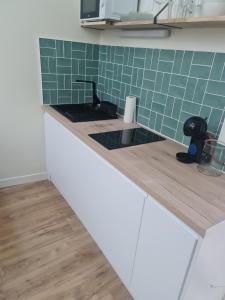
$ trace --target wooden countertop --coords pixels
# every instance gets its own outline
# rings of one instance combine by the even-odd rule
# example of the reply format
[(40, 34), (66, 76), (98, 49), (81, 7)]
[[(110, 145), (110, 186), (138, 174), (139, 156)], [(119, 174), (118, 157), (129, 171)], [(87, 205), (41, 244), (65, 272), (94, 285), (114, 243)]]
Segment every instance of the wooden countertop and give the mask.
[(122, 120), (113, 120), (79, 123), (73, 123), (48, 106), (43, 109), (56, 119), (85, 143), (135, 183), (169, 210), (200, 235), (204, 236), (207, 229), (225, 220), (225, 175), (218, 177), (209, 177), (198, 172), (195, 164), (188, 165), (178, 162), (175, 157), (176, 153), (184, 150), (184, 147), (170, 140), (113, 150), (108, 150), (89, 137), (87, 134), (138, 127), (137, 125), (124, 124)]

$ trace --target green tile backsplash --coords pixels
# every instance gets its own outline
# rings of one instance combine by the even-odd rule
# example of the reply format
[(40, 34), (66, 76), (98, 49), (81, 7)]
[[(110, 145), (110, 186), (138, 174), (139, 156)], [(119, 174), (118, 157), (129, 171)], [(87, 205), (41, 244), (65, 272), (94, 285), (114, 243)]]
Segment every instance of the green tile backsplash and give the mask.
[(40, 48), (41, 66), (42, 78), (43, 100), (43, 104), (58, 104), (81, 103), (89, 101), (92, 101), (92, 93), (90, 84), (78, 83), (75, 81), (78, 79), (98, 81), (99, 45), (75, 42), (47, 39), (42, 38), (39, 40)]
[(105, 46), (100, 46), (99, 58), (98, 87), (99, 94), (102, 100), (110, 100), (118, 104), (120, 113), (123, 114), (125, 105), (125, 100), (126, 95), (132, 95), (138, 97), (138, 103), (137, 118), (138, 122), (167, 136), (180, 142), (187, 144), (190, 140), (183, 135), (183, 124), (187, 118), (193, 115), (197, 115), (208, 118), (209, 131), (215, 135), (219, 133), (220, 128), (225, 116), (225, 53), (200, 52), (190, 51), (151, 49), (144, 49), (124, 47)]
[(190, 51), (154, 49), (98, 45), (46, 39), (40, 39), (40, 48), (43, 92), (43, 100), (44, 104), (77, 103), (91, 101), (91, 93), (90, 84), (76, 83), (76, 79), (94, 80), (98, 82), (98, 93), (101, 100), (109, 100), (119, 105), (119, 113), (123, 114), (125, 105), (125, 97), (132, 94), (138, 98), (137, 117), (138, 122), (171, 138), (183, 143), (188, 143), (188, 138), (183, 136), (183, 123), (189, 116), (196, 115), (208, 118), (209, 131), (214, 134), (218, 134), (222, 123), (225, 117), (225, 53), (200, 52)]

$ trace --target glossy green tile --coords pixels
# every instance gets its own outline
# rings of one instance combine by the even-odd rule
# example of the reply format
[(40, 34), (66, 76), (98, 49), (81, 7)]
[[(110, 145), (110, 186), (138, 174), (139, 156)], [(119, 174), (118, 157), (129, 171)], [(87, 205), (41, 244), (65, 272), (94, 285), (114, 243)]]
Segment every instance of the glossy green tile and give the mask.
[(66, 66), (64, 67), (68, 66), (72, 66), (72, 60), (68, 58), (57, 58), (57, 66)]
[(171, 96), (183, 99), (185, 91), (186, 90), (182, 87), (178, 87), (173, 85), (170, 85), (169, 92), (168, 94)]
[(178, 122), (178, 126), (176, 132), (175, 138), (178, 142), (182, 143), (184, 134), (183, 131), (183, 125), (185, 125), (181, 122)]
[(155, 112), (159, 113), (164, 114), (165, 109), (165, 105), (160, 104), (153, 102), (152, 105), (152, 110)]
[(129, 56), (128, 58), (129, 52), (129, 48), (128, 47), (124, 47), (124, 60), (123, 64), (124, 62), (124, 66), (128, 65), (128, 60)]
[(68, 89), (72, 89), (72, 75), (65, 75), (65, 89), (67, 90)]
[(172, 118), (168, 117), (165, 116), (163, 120), (163, 125), (164, 125), (175, 130), (176, 130), (178, 123), (178, 121)]
[(165, 115), (170, 116), (172, 116), (172, 114), (174, 106), (174, 101), (175, 101), (174, 97), (167, 96), (166, 104), (165, 109)]
[(138, 115), (137, 120), (137, 122), (145, 126), (148, 126), (149, 119), (144, 117), (140, 115)]
[(171, 81), (170, 84), (173, 85), (180, 87), (181, 87), (185, 88), (187, 84), (188, 77), (180, 75), (173, 74), (171, 77)]
[(193, 60), (192, 63), (195, 64), (203, 65), (207, 65), (211, 66), (213, 62), (214, 57), (214, 53), (210, 52), (194, 52)]
[(153, 100), (155, 102), (161, 104), (165, 104), (167, 99), (167, 95), (161, 93), (155, 92), (154, 91)]
[(145, 89), (150, 90), (154, 90), (155, 82), (154, 81), (146, 80), (144, 78), (142, 87)]
[(208, 120), (211, 113), (211, 109), (212, 110), (210, 107), (206, 106), (203, 106), (202, 104), (201, 108), (200, 115), (202, 118), (207, 118)]
[(115, 55), (124, 55), (124, 47), (122, 47), (116, 46), (115, 49)]
[(52, 39), (50, 39), (40, 38), (39, 41), (40, 47), (55, 48), (56, 46), (56, 41)]
[(208, 122), (208, 130), (211, 132), (216, 132), (218, 127), (218, 121), (219, 123), (222, 117), (223, 111), (223, 110), (216, 109), (212, 109)]
[(153, 98), (153, 93), (154, 95), (153, 91), (149, 91), (147, 92), (146, 103), (146, 107), (149, 109), (151, 109)]
[(57, 57), (64, 57), (64, 46), (63, 41), (59, 40), (56, 40), (56, 51)]
[(57, 88), (60, 89), (65, 89), (65, 76), (63, 75), (57, 74)]
[(212, 68), (212, 70), (210, 75), (210, 79), (216, 80), (220, 80), (224, 69), (225, 59), (225, 53), (216, 53), (215, 56), (214, 62)]
[(122, 78), (122, 82), (129, 84), (131, 84), (131, 76), (127, 75), (123, 75)]
[(171, 78), (171, 75), (170, 74), (164, 73), (163, 75), (163, 79), (161, 88), (161, 92), (165, 94), (168, 94), (169, 86)]
[(176, 131), (168, 127), (163, 125), (161, 131), (161, 133), (173, 139), (175, 138)]
[(150, 116), (150, 110), (145, 108), (139, 107), (138, 111), (138, 115), (145, 116), (143, 117), (149, 118)]
[(194, 95), (197, 83), (197, 79), (195, 78), (189, 77), (187, 83), (186, 89), (185, 92), (184, 99), (191, 101), (193, 100)]
[(165, 61), (174, 61), (175, 55), (175, 51), (173, 50), (161, 50), (160, 53), (159, 59)]
[(134, 48), (129, 48), (128, 63), (129, 66), (133, 66), (134, 54)]
[(60, 74), (71, 74), (72, 72), (72, 67), (69, 67), (57, 66), (57, 73)]
[(56, 49), (54, 48), (40, 48), (40, 55), (44, 57), (56, 57)]
[(134, 57), (134, 61), (133, 66), (136, 67), (140, 68), (144, 68), (145, 60), (141, 58), (138, 58)]
[(64, 41), (64, 57), (67, 58), (71, 58), (72, 56), (72, 42), (68, 41)]
[(72, 43), (72, 50), (74, 51), (78, 51), (85, 52), (86, 48), (86, 44), (85, 43), (73, 42)]
[(146, 53), (145, 66), (146, 69), (151, 69), (152, 58), (153, 54), (153, 49), (146, 49)]
[(155, 85), (155, 91), (160, 92), (161, 92), (163, 80), (163, 73), (161, 72), (157, 72), (156, 76)]
[(140, 97), (141, 93), (141, 89), (138, 87), (131, 86), (130, 92), (132, 96)]
[(54, 82), (42, 82), (42, 86), (43, 90), (56, 90), (57, 89), (57, 85), (56, 81)]
[(49, 90), (44, 90), (42, 91), (43, 97), (43, 103), (46, 104), (51, 104), (51, 91)]
[(225, 97), (214, 95), (206, 93), (203, 101), (204, 104), (213, 107), (211, 108), (215, 108), (224, 109), (225, 105)]
[(93, 60), (94, 59), (93, 56), (93, 49), (94, 45), (90, 44), (87, 44), (86, 46), (85, 59)]
[(151, 112), (148, 125), (150, 128), (155, 129), (156, 116), (157, 114), (155, 112), (151, 111)]
[(210, 78), (209, 77), (210, 72), (211, 68), (209, 66), (193, 65), (191, 66), (190, 75), (192, 77), (206, 79)]
[(158, 71), (170, 73), (172, 71), (173, 63), (171, 62), (163, 61), (159, 61), (158, 66)]
[(49, 65), (49, 72), (55, 74), (56, 72), (56, 58), (49, 57), (49, 61), (48, 59)]
[(224, 68), (221, 76), (221, 80), (224, 81), (225, 81), (225, 68)]
[(156, 115), (155, 130), (159, 132), (160, 132), (162, 127), (163, 115), (159, 114), (156, 114)]
[(175, 98), (174, 103), (172, 114), (172, 117), (177, 120), (178, 120), (180, 115), (183, 101), (181, 99)]
[(138, 87), (141, 87), (142, 86), (143, 78), (144, 70), (142, 69), (138, 69), (137, 76), (137, 82), (136, 83)]
[(206, 89), (207, 84), (207, 80), (199, 79), (198, 79), (194, 94), (193, 99), (194, 102), (199, 103), (201, 104), (203, 101)]
[(72, 103), (72, 90), (71, 92), (70, 90), (71, 94), (70, 93), (66, 93), (66, 89), (65, 91), (60, 91), (59, 89), (58, 94), (58, 104), (68, 104)]
[(57, 104), (58, 101), (57, 96), (57, 90), (51, 90), (50, 93), (51, 99), (51, 103), (49, 104)]
[(173, 68), (172, 72), (175, 74), (180, 74), (183, 60), (184, 52), (185, 51), (177, 50), (175, 54), (175, 55), (174, 61)]
[(134, 56), (137, 58), (140, 58), (145, 59), (146, 49), (144, 48), (135, 48)]
[(47, 81), (53, 82), (56, 81), (56, 74), (42, 74), (42, 79), (44, 82)]
[(72, 58), (77, 59), (85, 59), (85, 52), (81, 51), (72, 51)]
[(133, 68), (131, 79), (131, 84), (135, 86), (137, 85), (138, 70), (137, 68)]
[(208, 82), (207, 91), (205, 92), (218, 95), (225, 96), (225, 82), (211, 81)]
[(97, 76), (98, 74), (98, 70), (95, 68), (86, 68), (86, 76)]
[(153, 70), (157, 70), (158, 63), (159, 57), (160, 52), (159, 49), (153, 49), (153, 53), (152, 57), (151, 68)]
[(86, 72), (85, 71), (86, 67), (85, 60), (79, 60), (79, 75), (85, 75)]
[(179, 121), (183, 123), (189, 118), (193, 116), (193, 114), (182, 111), (180, 115), (180, 117)]
[(154, 81), (156, 77), (156, 71), (148, 70), (144, 70), (144, 79), (150, 80)]
[(48, 73), (50, 72), (49, 67), (49, 58), (47, 57), (41, 57), (41, 70), (42, 74), (44, 73)]
[(182, 111), (184, 111), (188, 113), (194, 114), (195, 115), (199, 115), (201, 107), (200, 104), (199, 104), (192, 102), (185, 101), (183, 102)]
[(115, 59), (114, 62), (118, 64), (123, 64), (124, 60), (124, 56), (120, 55), (115, 55)]
[(185, 51), (183, 56), (181, 68), (180, 73), (183, 75), (189, 75), (191, 64), (193, 56), (193, 52), (191, 51)]
[(79, 61), (75, 59), (72, 59), (72, 74), (74, 74), (78, 75), (79, 73)]

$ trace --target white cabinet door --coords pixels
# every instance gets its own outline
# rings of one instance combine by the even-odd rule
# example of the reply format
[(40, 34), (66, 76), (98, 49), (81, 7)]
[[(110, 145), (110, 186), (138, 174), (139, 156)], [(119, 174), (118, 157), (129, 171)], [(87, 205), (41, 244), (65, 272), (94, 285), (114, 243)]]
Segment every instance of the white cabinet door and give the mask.
[(146, 199), (145, 204), (141, 228), (131, 286), (131, 292), (136, 300), (178, 300), (182, 292), (185, 280), (196, 246), (198, 237), (186, 226), (173, 215), (160, 205), (149, 197)]
[(53, 118), (47, 114), (45, 115), (46, 126), (47, 165), (52, 180), (81, 220), (93, 237), (107, 258), (126, 286), (129, 287), (134, 260), (144, 202), (146, 194), (76, 137)]

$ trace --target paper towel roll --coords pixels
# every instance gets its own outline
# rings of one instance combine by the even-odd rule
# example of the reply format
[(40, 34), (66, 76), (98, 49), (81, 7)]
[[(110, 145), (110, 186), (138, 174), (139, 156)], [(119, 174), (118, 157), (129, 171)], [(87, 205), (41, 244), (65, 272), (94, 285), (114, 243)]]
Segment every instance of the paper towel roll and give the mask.
[(124, 122), (127, 123), (131, 123), (135, 120), (136, 108), (136, 97), (131, 96), (127, 96), (126, 99), (125, 109), (124, 116)]

